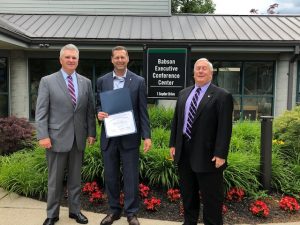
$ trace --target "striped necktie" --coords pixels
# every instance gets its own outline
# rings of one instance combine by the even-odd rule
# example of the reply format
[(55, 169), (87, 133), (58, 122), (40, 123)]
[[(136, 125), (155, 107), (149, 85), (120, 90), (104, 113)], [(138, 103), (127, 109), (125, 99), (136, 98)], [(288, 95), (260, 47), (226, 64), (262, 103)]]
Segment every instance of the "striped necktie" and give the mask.
[(67, 76), (68, 82), (68, 88), (71, 98), (74, 109), (76, 106), (76, 99), (74, 86), (72, 76), (68, 75), (70, 76)]
[(197, 88), (191, 102), (188, 115), (186, 130), (186, 134), (189, 139), (191, 139), (192, 133), (192, 127), (196, 113), (197, 109), (197, 104), (201, 89), (202, 88)]

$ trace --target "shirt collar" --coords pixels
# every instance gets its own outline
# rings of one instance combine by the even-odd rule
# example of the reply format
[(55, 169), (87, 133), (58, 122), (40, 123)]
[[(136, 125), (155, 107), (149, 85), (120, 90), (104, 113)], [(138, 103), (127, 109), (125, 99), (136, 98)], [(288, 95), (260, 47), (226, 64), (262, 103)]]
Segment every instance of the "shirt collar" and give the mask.
[(113, 77), (114, 79), (120, 77), (120, 78), (124, 78), (125, 79), (126, 78), (127, 70), (128, 69), (126, 69), (124, 74), (121, 76), (116, 75), (115, 71), (113, 71)]
[(204, 93), (205, 93), (211, 83), (212, 82), (210, 82), (206, 84), (201, 87), (195, 84), (195, 89), (200, 87), (201, 88), (201, 92)]
[[(61, 68), (61, 72), (65, 80), (66, 80), (69, 75), (62, 69)], [(71, 76), (74, 80), (75, 75), (76, 77), (76, 72), (74, 71), (71, 75)]]

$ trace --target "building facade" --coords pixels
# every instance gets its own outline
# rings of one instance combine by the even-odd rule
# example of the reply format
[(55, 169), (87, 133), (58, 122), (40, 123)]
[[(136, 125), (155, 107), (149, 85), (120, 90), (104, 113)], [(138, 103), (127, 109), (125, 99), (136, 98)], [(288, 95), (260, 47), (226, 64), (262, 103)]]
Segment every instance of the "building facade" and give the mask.
[[(213, 62), (214, 68), (214, 83), (230, 91), (234, 97), (234, 119), (257, 119), (262, 115), (272, 115), (277, 116), (287, 109), (292, 109), (300, 100), (300, 77), (299, 64), (300, 28), (300, 16), (282, 15), (218, 15), (194, 14), (170, 15), (170, 1), (166, 0), (156, 4), (151, 1), (127, 1), (144, 10), (127, 9), (123, 1), (87, 1), (95, 7), (79, 7), (81, 1), (73, 1), (71, 9), (66, 3), (70, 1), (47, 1), (38, 7), (24, 7), (28, 4), (32, 4), (36, 1), (0, 1), (0, 116), (16, 115), (34, 120), (35, 106), (38, 85), (41, 77), (54, 72), (60, 68), (58, 57), (60, 48), (67, 43), (74, 43), (80, 49), (80, 60), (78, 71), (92, 80), (95, 90), (95, 83), (97, 78), (112, 69), (110, 61), (111, 47), (122, 44), (128, 48), (130, 56), (129, 68), (142, 76), (146, 76), (144, 69), (144, 51), (146, 47), (169, 48), (185, 47), (189, 49), (189, 72), (197, 59), (204, 57)], [(149, 103), (168, 105), (173, 105), (174, 101), (166, 99), (149, 99)], [(188, 84), (192, 81), (191, 71), (187, 76)], [(53, 2), (57, 3), (62, 10), (57, 11)], [(102, 6), (103, 2), (107, 3), (111, 11)]]

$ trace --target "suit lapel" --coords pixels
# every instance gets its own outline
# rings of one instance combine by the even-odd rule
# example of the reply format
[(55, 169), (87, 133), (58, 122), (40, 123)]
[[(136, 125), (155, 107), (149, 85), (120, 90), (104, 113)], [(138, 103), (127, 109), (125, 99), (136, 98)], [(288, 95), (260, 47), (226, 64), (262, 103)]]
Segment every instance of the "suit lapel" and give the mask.
[(128, 69), (127, 72), (125, 79), (124, 87), (129, 88), (132, 81), (132, 75), (130, 71)]
[(214, 92), (214, 87), (211, 83), (208, 88), (200, 102), (198, 107), (196, 113), (194, 120), (194, 121), (198, 118), (205, 107), (209, 101), (213, 98)]
[(56, 73), (56, 80), (58, 84), (58, 85), (62, 91), (69, 101), (69, 102), (72, 106), (73, 108), (71, 97), (65, 81), (61, 72), (60, 71)]
[(75, 110), (76, 110), (80, 103), (81, 98), (83, 94), (83, 81), (82, 77), (78, 74), (76, 73), (77, 80), (78, 90), (78, 95), (77, 97)]
[(180, 116), (182, 119), (183, 122), (184, 120), (185, 110), (185, 106), (187, 99), (189, 96), (194, 87), (195, 86), (190, 86), (192, 87), (187, 88), (185, 92), (182, 95), (180, 112)]
[(106, 85), (108, 85), (108, 90), (113, 90), (114, 89), (114, 85), (113, 72), (109, 73), (109, 74), (107, 78), (107, 82)]

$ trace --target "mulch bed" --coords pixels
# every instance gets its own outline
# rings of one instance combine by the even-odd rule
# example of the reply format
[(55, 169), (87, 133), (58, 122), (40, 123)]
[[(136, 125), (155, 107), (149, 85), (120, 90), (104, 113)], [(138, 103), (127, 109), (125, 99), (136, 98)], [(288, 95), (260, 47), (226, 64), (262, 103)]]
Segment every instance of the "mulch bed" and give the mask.
[[(245, 198), (240, 202), (230, 202), (226, 201), (225, 204), (228, 208), (228, 211), (224, 215), (224, 223), (229, 224), (247, 224), (270, 223), (291, 222), (295, 222), (300, 221), (300, 211), (293, 214), (286, 212), (279, 208), (279, 201), (282, 195), (273, 193), (270, 198), (264, 200), (267, 204), (270, 209), (270, 215), (266, 218), (257, 217), (251, 214), (249, 210), (249, 206), (252, 201), (246, 198)], [(183, 221), (183, 217), (180, 208), (180, 202), (170, 202), (167, 198), (166, 191), (163, 192), (159, 190), (151, 190), (149, 196), (154, 196), (157, 198), (161, 199), (161, 204), (157, 211), (153, 212), (147, 211), (141, 200), (141, 205), (138, 217), (144, 218), (164, 220), (175, 221)], [(108, 203), (106, 198), (100, 203), (90, 203), (87, 195), (83, 194), (81, 196), (81, 201), (82, 209), (93, 212), (106, 214), (108, 211)], [(67, 199), (63, 197), (62, 201), (62, 205), (67, 206)], [(200, 211), (199, 222), (202, 222), (202, 215)]]

